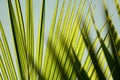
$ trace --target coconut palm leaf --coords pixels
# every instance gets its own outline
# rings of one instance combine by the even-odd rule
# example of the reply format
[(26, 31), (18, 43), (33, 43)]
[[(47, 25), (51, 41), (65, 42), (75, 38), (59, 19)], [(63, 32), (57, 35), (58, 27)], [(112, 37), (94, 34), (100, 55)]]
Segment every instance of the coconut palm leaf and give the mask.
[[(1, 58), (1, 55), (0, 58), (0, 66), (4, 79), (8, 80), (7, 71), (6, 72), (5, 67)], [(0, 79), (2, 80), (2, 75), (0, 73)]]
[[(42, 4), (40, 6), (40, 17), (38, 27), (37, 39), (37, 43), (35, 43), (34, 36), (35, 36), (34, 28), (35, 30), (34, 21), (34, 11), (33, 0), (26, 0), (26, 24), (23, 18), (22, 8), (20, 2), (20, 0), (15, 0), (15, 7), (12, 3), (12, 0), (7, 0), (7, 3), (9, 15), (10, 25), (12, 36), (13, 43), (15, 51), (14, 53), (16, 61), (13, 61), (13, 58), (11, 53), (10, 48), (6, 35), (5, 29), (1, 21), (0, 24), (0, 34), (1, 32), (0, 41), (0, 48), (1, 52), (0, 57), (0, 80), (76, 80), (74, 79), (83, 80), (114, 80), (119, 80), (120, 78), (119, 73), (120, 75), (120, 40), (119, 35), (116, 29), (116, 28), (107, 8), (107, 3), (103, 0), (103, 6), (104, 4), (103, 10), (105, 10), (105, 18), (106, 20), (102, 27), (99, 29), (97, 22), (96, 24), (95, 15), (95, 10), (98, 5), (94, 5), (92, 0), (63, 0), (62, 5), (62, 6), (59, 10), (60, 4), (60, 0), (56, 0), (56, 4), (54, 10), (47, 42), (46, 47), (44, 47), (44, 42), (45, 42), (44, 38), (45, 34), (44, 35), (46, 25), (45, 20), (46, 22), (46, 1), (48, 0), (41, 0)], [(120, 11), (119, 2), (118, 0), (114, 0), (116, 9), (118, 10), (117, 14), (120, 15)], [(91, 33), (90, 34), (92, 27), (96, 33), (96, 35), (95, 39), (92, 38)], [(37, 49), (34, 49), (34, 44), (36, 44), (36, 48)], [(103, 38), (102, 34), (106, 34)], [(104, 31), (105, 30), (108, 32), (104, 33)], [(86, 58), (83, 57), (86, 56)], [(45, 54), (44, 52), (45, 49)]]

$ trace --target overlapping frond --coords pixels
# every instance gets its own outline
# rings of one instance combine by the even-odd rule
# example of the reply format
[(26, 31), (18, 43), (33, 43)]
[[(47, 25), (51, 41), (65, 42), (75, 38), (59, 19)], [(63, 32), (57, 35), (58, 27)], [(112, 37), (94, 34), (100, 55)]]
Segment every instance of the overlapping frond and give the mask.
[[(107, 8), (107, 5), (104, 0), (103, 1), (104, 8), (105, 12), (106, 20), (105, 24), (102, 26), (100, 30), (99, 29), (94, 17), (96, 5), (94, 5), (92, 0), (90, 0), (89, 4), (87, 0), (73, 0), (72, 4), (72, 0), (66, 1), (68, 0), (63, 0), (59, 15), (57, 15), (59, 11), (58, 12), (59, 4), (59, 0), (56, 0), (56, 4), (54, 10), (53, 17), (51, 22), (50, 29), (47, 42), (46, 49), (45, 53), (43, 53), (44, 43), (44, 31), (46, 26), (45, 25), (45, 3), (46, 0), (41, 0), (42, 4), (40, 10), (40, 20), (38, 26), (37, 43), (35, 51), (37, 53), (34, 53), (34, 31), (35, 25), (34, 27), (33, 13), (34, 15), (33, 8), (33, 0), (26, 0), (26, 25), (24, 25), (25, 23), (23, 20), (22, 11), (20, 3), (20, 0), (15, 0), (16, 13), (15, 15), (15, 11), (13, 8), (12, 2), (11, 0), (7, 0), (8, 9), (10, 22), (11, 24), (10, 26), (12, 35), (12, 39), (14, 43), (16, 61), (14, 61), (18, 64), (14, 65), (14, 64), (8, 44), (7, 38), (3, 27), (1, 21), (0, 24), (0, 31), (1, 35), (0, 40), (0, 48), (1, 52), (0, 57), (0, 80), (4, 79), (5, 80), (9, 79), (12, 80), (52, 80), (76, 80), (74, 79), (83, 80), (99, 80), (113, 79), (118, 80), (120, 79), (119, 73), (120, 75), (120, 39), (113, 22), (112, 21), (111, 17)], [(91, 39), (90, 33), (92, 26), (96, 33), (96, 37), (95, 39)], [(120, 11), (119, 2), (118, 0), (115, 0), (115, 5), (118, 11), (118, 15), (120, 15)], [(100, 36), (103, 32), (105, 35), (105, 37)], [(18, 70), (14, 69), (16, 65), (18, 68)], [(107, 32), (105, 33), (102, 31), (106, 30)], [(43, 54), (45, 54), (45, 56), (43, 59)], [(66, 5), (68, 1), (68, 5), (66, 7)], [(86, 58), (83, 58), (85, 54)]]

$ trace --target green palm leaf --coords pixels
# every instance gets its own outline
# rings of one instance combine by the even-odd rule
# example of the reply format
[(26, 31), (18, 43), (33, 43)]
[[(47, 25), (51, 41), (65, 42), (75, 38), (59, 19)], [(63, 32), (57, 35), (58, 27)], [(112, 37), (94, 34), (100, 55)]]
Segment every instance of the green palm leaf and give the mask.
[[(10, 48), (6, 35), (5, 29), (0, 20), (0, 34), (1, 32), (0, 41), (0, 48), (1, 52), (0, 57), (0, 80), (19, 80), (17, 79), (24, 80), (76, 80), (74, 79), (83, 80), (106, 80), (106, 79), (110, 80), (112, 79), (119, 80), (120, 78), (119, 73), (120, 75), (120, 40), (119, 35), (116, 29), (116, 26), (114, 26), (114, 22), (111, 17), (109, 13), (109, 9), (107, 9), (107, 3), (103, 0), (103, 6), (104, 4), (103, 10), (105, 10), (105, 18), (106, 20), (103, 26), (99, 29), (98, 25), (96, 21), (95, 12), (95, 10), (98, 5), (94, 5), (92, 0), (78, 0), (63, 0), (61, 8), (59, 8), (60, 6), (60, 0), (56, 0), (56, 4), (54, 10), (47, 42), (46, 47), (44, 47), (45, 39), (44, 41), (45, 33), (46, 24), (46, 1), (48, 0), (41, 0), (42, 4), (40, 6), (40, 20), (37, 29), (38, 29), (37, 38), (37, 42), (35, 43), (34, 35), (35, 36), (36, 35), (34, 31), (35, 27), (34, 18), (34, 9), (33, 0), (26, 0), (26, 23), (25, 23), (22, 11), (22, 7), (20, 3), (22, 1), (18, 0), (15, 0), (15, 7), (12, 3), (12, 0), (7, 0), (8, 9), (9, 15), (10, 25), (12, 36), (13, 43), (15, 51), (14, 58), (15, 56), (16, 61), (13, 61), (13, 58), (11, 53)], [(119, 2), (118, 0), (114, 0), (115, 4), (113, 5), (115, 6), (117, 11), (116, 13), (120, 16), (120, 11)], [(92, 35), (91, 34), (92, 29), (96, 32), (96, 36)], [(36, 44), (36, 49), (34, 49), (34, 44)], [(103, 38), (102, 34), (106, 35)], [(91, 38), (95, 36), (95, 39)], [(107, 31), (106, 33), (103, 31)], [(45, 49), (45, 54), (44, 52)]]

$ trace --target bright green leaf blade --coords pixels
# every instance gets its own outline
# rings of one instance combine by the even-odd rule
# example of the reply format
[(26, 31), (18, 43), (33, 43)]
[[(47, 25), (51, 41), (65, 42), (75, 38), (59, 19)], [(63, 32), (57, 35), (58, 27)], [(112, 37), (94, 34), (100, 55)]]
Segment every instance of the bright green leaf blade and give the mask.
[[(33, 0), (28, 1), (30, 0), (26, 0), (26, 44), (27, 56), (28, 54), (30, 58), (34, 61), (34, 28), (33, 15), (34, 11), (33, 13)], [(34, 71), (29, 63), (28, 62), (29, 68), (29, 75), (30, 79), (33, 79), (34, 74), (33, 76), (34, 72), (33, 74)]]
[(20, 4), (20, 1), (19, 0), (15, 0), (16, 9), (17, 13), (18, 23), (19, 23), (19, 27), (22, 37), (25, 43), (25, 32), (24, 25), (22, 12)]
[[(10, 68), (13, 74), (12, 74), (16, 80), (17, 78), (17, 77), (15, 69), (12, 58), (9, 47), (7, 41), (3, 28), (2, 24), (1, 23), (0, 21), (0, 30), (2, 37), (5, 48), (6, 53), (7, 57), (7, 59), (9, 62)], [(20, 76), (20, 72), (18, 71), (19, 76)], [(17, 66), (19, 69), (18, 65)], [(16, 62), (17, 62), (17, 61), (16, 60)]]
[(54, 14), (51, 25), (48, 39), (46, 51), (44, 62), (43, 69), (42, 73), (43, 73), (44, 76), (45, 74), (45, 73), (48, 61), (49, 57), (49, 53), (50, 49), (49, 47), (52, 40), (53, 35), (56, 21), (57, 12), (58, 8), (58, 4), (59, 0), (57, 0), (55, 9), (54, 10)]
[(38, 29), (38, 39), (37, 44), (37, 48), (36, 52), (37, 50), (36, 55), (36, 65), (38, 66), (39, 70), (40, 71), (41, 71), (42, 63), (42, 59), (43, 55), (42, 57), (43, 52), (43, 48), (44, 38), (44, 33), (45, 19), (45, 0), (42, 0), (42, 5), (40, 19), (40, 23)]
[[(7, 71), (5, 70), (5, 66), (4, 66), (1, 56), (0, 56), (0, 69), (1, 69), (2, 74), (5, 80), (8, 80)], [(2, 80), (1, 78), (0, 80)], [(2, 77), (2, 76), (0, 75)], [(1, 74), (1, 73), (0, 74)]]
[(95, 54), (91, 45), (89, 38), (85, 36), (85, 33), (81, 31), (81, 33), (83, 37), (87, 48), (89, 52), (89, 54), (95, 67), (96, 71), (98, 75), (99, 79), (104, 80), (105, 80), (105, 77), (102, 71), (101, 70), (97, 60), (95, 56)]
[[(58, 39), (58, 36), (61, 24), (62, 20), (63, 13), (66, 0), (64, 0), (62, 6), (62, 7), (58, 21), (56, 28), (55, 35), (53, 41), (56, 41), (53, 43), (56, 43)], [(49, 66), (50, 64), (49, 60), (50, 61), (49, 59), (52, 57), (48, 57), (47, 62), (48, 60), (47, 64), (48, 63), (46, 66)], [(50, 72), (47, 72), (47, 67), (45, 69), (46, 77), (48, 77), (48, 74), (46, 74)], [(52, 44), (49, 46), (47, 47), (52, 48), (50, 46), (52, 46)], [(52, 54), (45, 53), (48, 54), (50, 56)], [(50, 44), (52, 42), (52, 38), (51, 40)], [(50, 51), (51, 51), (51, 50), (50, 49)], [(50, 52), (49, 51), (49, 53), (50, 53)]]
[(15, 47), (18, 60), (20, 68), (20, 72), (21, 72), (22, 79), (28, 79), (28, 70), (27, 59), (26, 52), (24, 44), (24, 41), (22, 40), (22, 36), (19, 30), (19, 25), (17, 23), (13, 8), (11, 1), (11, 0), (6, 1), (8, 2), (9, 16), (10, 14), (11, 27), (13, 38)]
[[(68, 21), (70, 10), (71, 0), (70, 0), (68, 5), (64, 19), (62, 25), (61, 23), (62, 28), (61, 28), (61, 33), (66, 27)], [(57, 44), (57, 42), (59, 38), (58, 39), (59, 35), (56, 33), (60, 32), (60, 31), (57, 30), (59, 29), (57, 29), (54, 34), (53, 41), (52, 42), (53, 48), (54, 50)], [(47, 71), (48, 74), (51, 70), (53, 64), (54, 58), (54, 56), (52, 56), (52, 52), (50, 50), (50, 56), (49, 60), (51, 60), (51, 62), (48, 62), (48, 66), (51, 66), (47, 69), (48, 73)], [(51, 46), (51, 48), (52, 48), (52, 47)]]
[(1, 38), (0, 39), (0, 47), (2, 54), (5, 64), (9, 77), (11, 80), (14, 79), (14, 76), (12, 76), (11, 70), (9, 66), (10, 66), (8, 60), (7, 61), (7, 56), (5, 52), (5, 50), (3, 46)]

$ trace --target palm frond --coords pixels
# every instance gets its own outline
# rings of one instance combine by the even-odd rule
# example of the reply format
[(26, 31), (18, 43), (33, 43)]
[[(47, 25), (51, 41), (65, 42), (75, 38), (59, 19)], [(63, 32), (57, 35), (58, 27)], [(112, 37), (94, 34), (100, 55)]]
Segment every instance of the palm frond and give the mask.
[[(54, 10), (47, 42), (45, 52), (44, 54), (44, 42), (45, 42), (44, 38), (45, 34), (44, 35), (46, 25), (45, 21), (46, 21), (46, 0), (41, 0), (42, 4), (40, 6), (40, 20), (38, 25), (37, 42), (35, 43), (34, 37), (35, 36), (34, 31), (35, 28), (34, 23), (34, 19), (33, 0), (26, 0), (26, 24), (25, 26), (25, 21), (23, 19), (22, 9), (21, 7), (20, 0), (15, 0), (15, 7), (12, 3), (12, 0), (7, 0), (8, 9), (10, 22), (11, 23), (10, 28), (11, 28), (12, 38), (15, 51), (14, 53), (16, 61), (13, 61), (12, 55), (10, 51), (10, 47), (5, 33), (4, 27), (0, 21), (0, 34), (1, 32), (0, 41), (0, 48), (1, 52), (0, 57), (0, 80), (9, 80), (7, 79), (14, 80), (55, 80), (76, 80), (74, 79), (83, 80), (109, 80), (113, 79), (118, 80), (120, 79), (119, 73), (120, 75), (120, 38), (113, 21), (111, 17), (107, 8), (107, 4), (105, 0), (102, 1), (103, 5), (104, 5), (103, 9), (105, 12), (105, 23), (101, 26), (100, 30), (99, 27), (95, 19), (95, 10), (98, 5), (94, 4), (93, 5), (93, 0), (90, 0), (90, 4), (88, 0), (63, 0), (62, 5), (60, 11), (59, 10), (60, 5), (60, 0), (56, 0), (56, 4)], [(119, 2), (118, 0), (114, 0), (116, 9), (117, 9), (117, 14), (120, 15), (120, 11)], [(96, 33), (95, 39), (92, 39), (92, 35), (93, 36), (90, 32), (92, 28)], [(36, 43), (36, 49), (34, 49), (34, 43), (35, 45)], [(102, 34), (106, 35), (103, 38)], [(18, 70), (15, 69), (16, 66)], [(103, 32), (106, 30), (106, 33)], [(45, 53), (45, 57), (43, 56)], [(68, 1), (68, 6), (67, 4)], [(86, 58), (83, 57), (85, 56)]]

